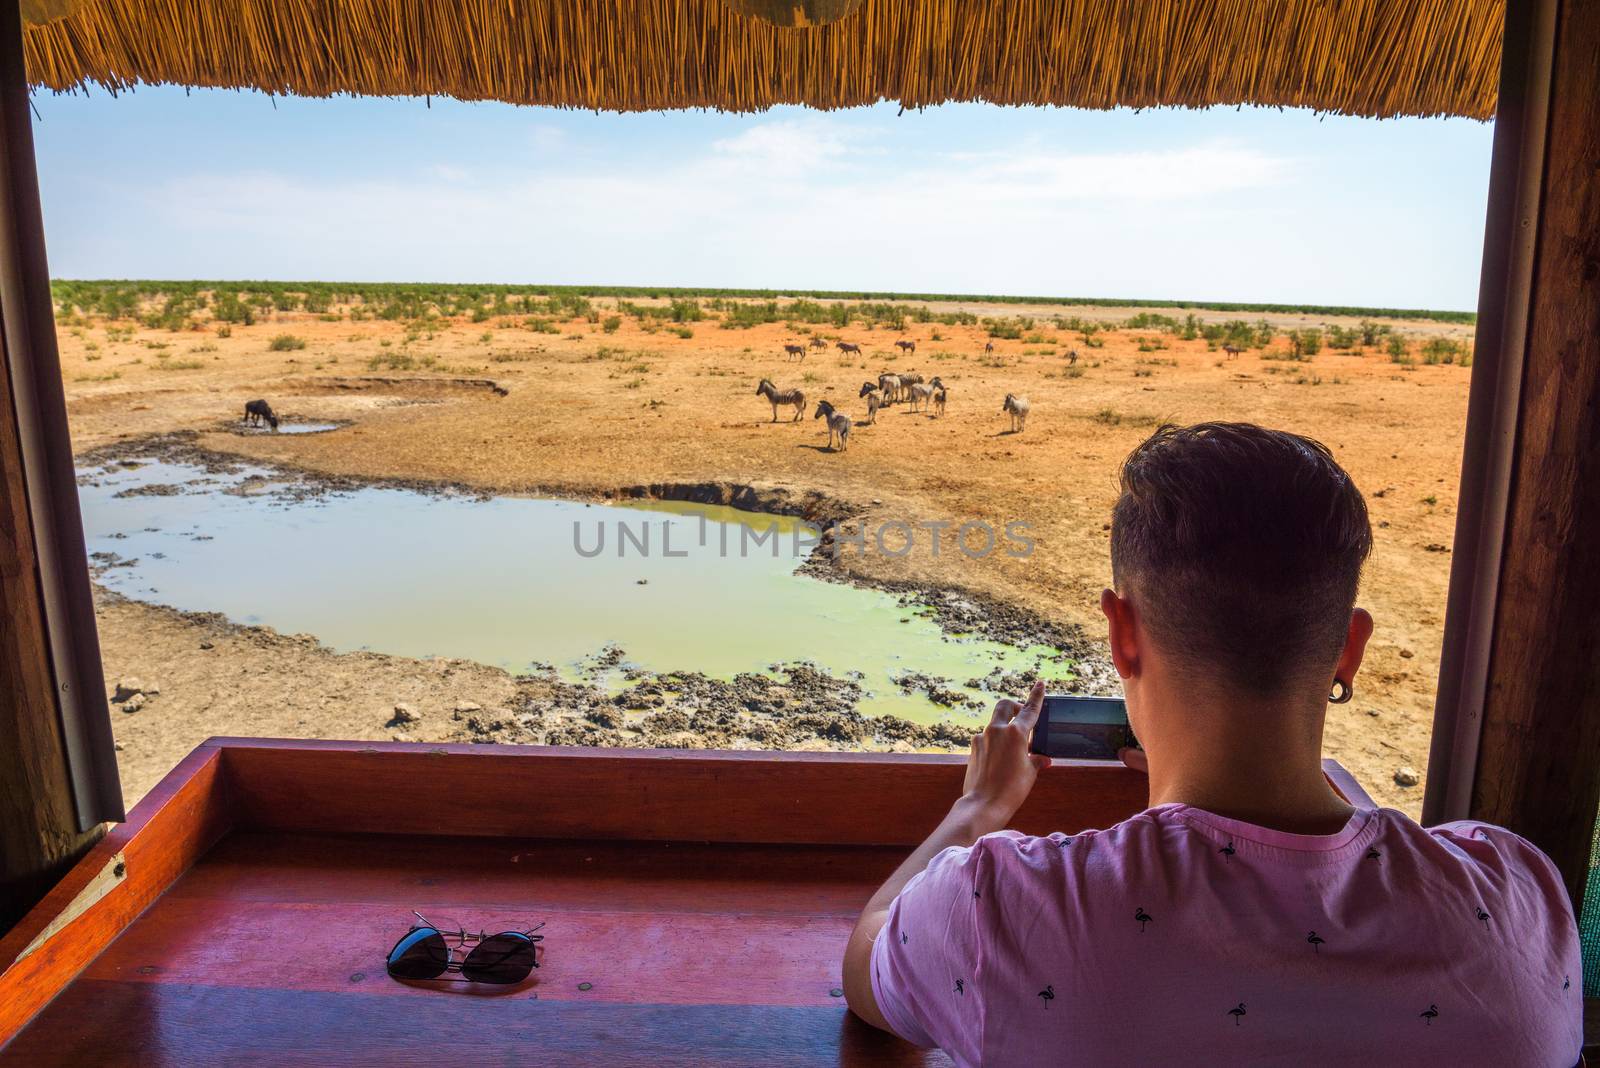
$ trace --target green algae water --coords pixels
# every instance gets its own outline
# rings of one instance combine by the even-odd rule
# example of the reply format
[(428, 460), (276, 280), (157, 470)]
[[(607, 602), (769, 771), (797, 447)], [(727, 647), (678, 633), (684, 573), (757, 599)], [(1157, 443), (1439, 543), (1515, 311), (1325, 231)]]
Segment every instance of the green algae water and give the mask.
[[(856, 678), (869, 694), (858, 707), (866, 714), (891, 713), (926, 723), (949, 716), (977, 719), (995, 696), (963, 685), (994, 670), (1069, 672), (1055, 651), (945, 634), (938, 624), (893, 594), (824, 581), (797, 572), (816, 534), (797, 519), (680, 502), (610, 505), (517, 496), (484, 497), (377, 487), (307, 494), (259, 469), (218, 475), (182, 463), (112, 464), (80, 472), (80, 496), (90, 551), (104, 585), (128, 597), (190, 611), (220, 612), (237, 623), (266, 625), (284, 633), (310, 633), (335, 650), (473, 659), (518, 673), (548, 663), (565, 675), (619, 685), (627, 666), (654, 672), (691, 671), (722, 678), (808, 661), (834, 676)], [(907, 672), (939, 677), (984, 706), (947, 708), (895, 684)], [(591, 667), (609, 646), (622, 649), (621, 664), (597, 672)]]

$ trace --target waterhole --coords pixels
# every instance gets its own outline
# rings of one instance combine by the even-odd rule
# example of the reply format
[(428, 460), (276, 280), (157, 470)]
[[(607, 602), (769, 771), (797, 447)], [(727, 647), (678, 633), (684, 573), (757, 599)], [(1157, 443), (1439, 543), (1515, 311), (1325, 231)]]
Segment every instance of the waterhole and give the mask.
[[(131, 598), (190, 611), (220, 612), (237, 623), (268, 625), (283, 633), (310, 633), (337, 651), (372, 650), (402, 656), (467, 658), (521, 673), (538, 664), (619, 687), (629, 665), (653, 672), (692, 671), (723, 678), (808, 661), (834, 676), (856, 678), (867, 693), (858, 708), (866, 714), (892, 713), (923, 722), (984, 712), (995, 696), (965, 684), (994, 671), (1065, 670), (1055, 650), (946, 634), (928, 614), (891, 593), (825, 581), (795, 571), (810, 549), (809, 528), (792, 518), (680, 503), (611, 505), (518, 496), (482, 497), (378, 487), (316, 492), (290, 478), (250, 467), (220, 474), (178, 462), (117, 463), (80, 472), (80, 491), (89, 549), (103, 585)], [(936, 705), (923, 690), (906, 691), (898, 680), (911, 673), (948, 681), (953, 692)], [(603, 655), (610, 646), (623, 650), (620, 664)]]

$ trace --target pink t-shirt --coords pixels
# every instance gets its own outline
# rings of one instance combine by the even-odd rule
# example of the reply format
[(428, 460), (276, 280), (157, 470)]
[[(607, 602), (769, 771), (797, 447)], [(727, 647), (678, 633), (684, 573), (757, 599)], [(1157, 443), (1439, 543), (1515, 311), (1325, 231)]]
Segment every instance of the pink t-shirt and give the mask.
[(1176, 803), (1148, 810), (1108, 830), (1039, 838), (1004, 831), (941, 853), (899, 895), (872, 952), (872, 981), (879, 1008), (897, 1033), (918, 1045), (943, 1047), (961, 1065), (1220, 1063), (1529, 1065), (1567, 1068), (1580, 1060), (1582, 1006), (1580, 941), (1560, 876), (1546, 857), (1522, 838), (1493, 826), (1462, 821), (1425, 830), (1396, 810), (1360, 810), (1333, 836), (1302, 836), (1265, 829)]

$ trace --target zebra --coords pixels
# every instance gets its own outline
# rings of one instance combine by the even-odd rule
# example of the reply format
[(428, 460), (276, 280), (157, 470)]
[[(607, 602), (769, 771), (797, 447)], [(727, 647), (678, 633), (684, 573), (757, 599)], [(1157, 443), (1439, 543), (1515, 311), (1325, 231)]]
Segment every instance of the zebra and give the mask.
[(1002, 411), (1011, 415), (1011, 432), (1020, 433), (1024, 428), (1026, 419), (1030, 410), (1030, 405), (1026, 398), (1007, 393), (1003, 403)]
[(925, 384), (920, 382), (911, 384), (909, 388), (909, 399), (912, 411), (916, 411), (920, 400), (925, 412), (935, 393), (943, 390), (943, 382), (936, 376), (931, 382)]
[(832, 404), (825, 399), (818, 403), (813, 419), (826, 417), (829, 434), (829, 449), (833, 449), (835, 434), (839, 443), (836, 451), (845, 451), (852, 424), (849, 416), (835, 410)]
[(899, 396), (902, 386), (902, 382), (899, 376), (887, 373), (881, 373), (878, 379), (878, 385), (883, 394), (882, 405), (887, 406), (893, 404)]
[(773, 408), (772, 422), (776, 422), (779, 405), (793, 406), (795, 410), (793, 421), (797, 421), (802, 418), (806, 400), (804, 392), (799, 389), (779, 390), (770, 380), (762, 378), (755, 393), (766, 398)]
[(878, 384), (870, 382), (864, 382), (857, 396), (866, 398), (867, 404), (867, 418), (864, 425), (870, 425), (875, 423), (876, 415), (883, 402)]

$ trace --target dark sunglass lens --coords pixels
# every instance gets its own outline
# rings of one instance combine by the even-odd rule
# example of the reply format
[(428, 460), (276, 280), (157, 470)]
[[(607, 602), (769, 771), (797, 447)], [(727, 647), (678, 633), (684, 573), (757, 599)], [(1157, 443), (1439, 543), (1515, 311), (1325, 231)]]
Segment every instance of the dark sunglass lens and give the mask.
[(387, 962), (388, 973), (393, 977), (405, 979), (432, 979), (444, 974), (449, 963), (449, 949), (444, 939), (436, 929), (423, 927), (412, 931), (400, 940), (390, 952)]
[(521, 982), (536, 965), (536, 943), (524, 934), (508, 932), (491, 936), (483, 940), (469, 953), (462, 966), (462, 976), (475, 982), (507, 984)]

